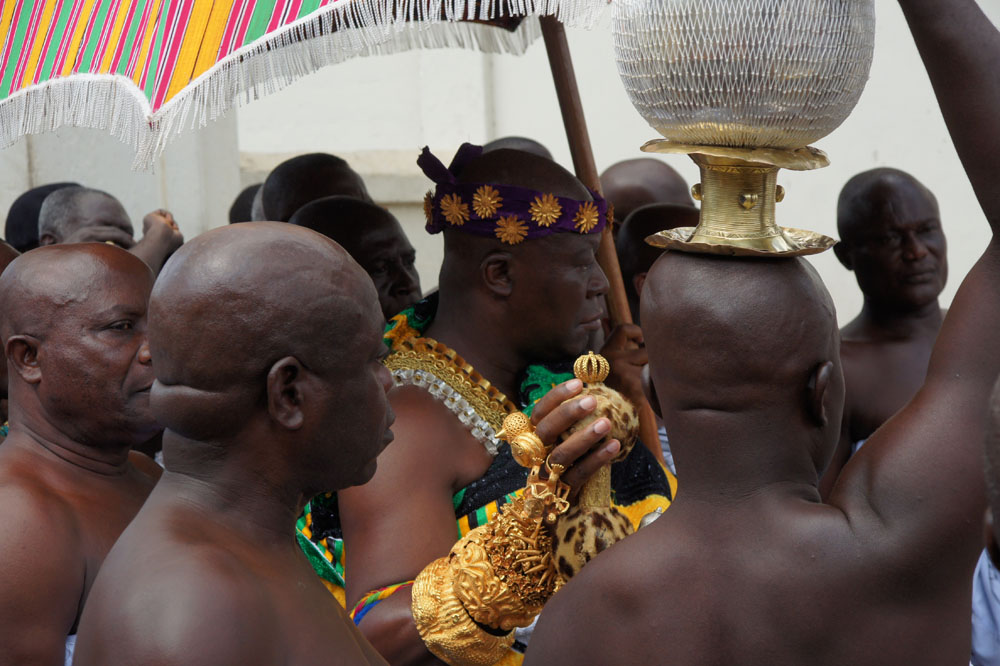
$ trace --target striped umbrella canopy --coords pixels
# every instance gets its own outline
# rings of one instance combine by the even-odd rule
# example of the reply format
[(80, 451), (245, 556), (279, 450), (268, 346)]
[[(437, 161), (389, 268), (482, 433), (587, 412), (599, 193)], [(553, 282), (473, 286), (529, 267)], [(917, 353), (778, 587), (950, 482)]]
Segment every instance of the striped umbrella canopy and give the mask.
[(22, 136), (70, 125), (102, 128), (137, 148), (136, 167), (148, 167), (172, 136), (186, 126), (204, 125), (234, 105), (267, 94), (320, 67), (359, 55), (393, 52), (415, 47), (464, 46), (491, 52), (522, 52), (539, 34), (535, 15), (556, 15), (564, 24), (590, 26), (605, 0), (0, 0), (0, 148), (9, 145)]

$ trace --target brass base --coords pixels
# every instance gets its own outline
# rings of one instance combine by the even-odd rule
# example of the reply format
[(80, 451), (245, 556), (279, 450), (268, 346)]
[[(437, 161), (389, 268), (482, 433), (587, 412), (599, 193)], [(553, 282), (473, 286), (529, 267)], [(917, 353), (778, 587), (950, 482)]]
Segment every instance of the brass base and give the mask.
[(778, 256), (789, 257), (821, 253), (834, 245), (837, 241), (827, 236), (812, 231), (783, 227), (778, 227), (782, 235), (762, 240), (766, 247), (741, 246), (733, 243), (731, 239), (720, 239), (714, 242), (702, 235), (700, 240), (691, 240), (697, 227), (680, 227), (659, 232), (646, 238), (645, 242), (654, 247), (696, 253), (714, 254), (736, 256)]
[(823, 152), (811, 147), (789, 150), (761, 148), (747, 149), (719, 146), (701, 146), (658, 140), (646, 143), (642, 148), (646, 152), (671, 153), (687, 153), (699, 166), (702, 180), (691, 189), (693, 197), (702, 202), (698, 226), (665, 230), (646, 239), (652, 246), (689, 252), (744, 256), (797, 256), (822, 252), (836, 243), (832, 238), (810, 231), (779, 227), (775, 221), (775, 204), (783, 199), (785, 190), (776, 184), (778, 169), (807, 170), (828, 166), (829, 160)]

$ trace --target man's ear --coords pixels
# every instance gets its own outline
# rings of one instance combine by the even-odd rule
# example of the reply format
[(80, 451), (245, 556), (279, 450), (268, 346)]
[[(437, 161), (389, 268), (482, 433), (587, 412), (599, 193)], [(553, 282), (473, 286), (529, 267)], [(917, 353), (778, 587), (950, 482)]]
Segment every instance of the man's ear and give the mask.
[(44, 246), (56, 244), (60, 241), (56, 237), (56, 236), (49, 232), (46, 232), (39, 237), (39, 246)]
[(835, 254), (842, 265), (849, 271), (853, 271), (853, 262), (850, 251), (850, 247), (842, 241), (835, 243), (833, 249)]
[(650, 374), (648, 364), (643, 367), (640, 375), (642, 388), (644, 394), (647, 401), (658, 418), (662, 419), (662, 415), (660, 406)]
[(5, 347), (6, 358), (8, 363), (8, 370), (13, 370), (26, 382), (30, 384), (36, 384), (40, 382), (42, 373), (38, 362), (40, 345), (40, 341), (35, 337), (28, 335), (13, 335), (7, 341)]
[(481, 276), (488, 290), (498, 297), (504, 298), (509, 297), (513, 289), (513, 280), (511, 274), (511, 253), (497, 250), (489, 253), (482, 261), (480, 267)]
[(641, 297), (642, 289), (647, 278), (648, 272), (645, 271), (635, 274), (632, 279), (636, 295)]
[(268, 410), (271, 417), (286, 429), (293, 430), (299, 429), (304, 421), (303, 403), (305, 396), (307, 377), (307, 371), (296, 358), (289, 356), (281, 359), (274, 363), (267, 374), (267, 392)]
[(820, 426), (826, 426), (829, 420), (825, 404), (825, 398), (833, 376), (834, 367), (832, 361), (826, 361), (815, 367), (807, 385), (807, 409), (811, 418)]

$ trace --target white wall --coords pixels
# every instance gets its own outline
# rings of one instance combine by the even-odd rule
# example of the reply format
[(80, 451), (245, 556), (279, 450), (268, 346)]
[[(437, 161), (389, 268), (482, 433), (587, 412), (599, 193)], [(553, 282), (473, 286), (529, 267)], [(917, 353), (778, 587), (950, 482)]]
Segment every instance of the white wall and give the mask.
[[(422, 193), (426, 186), (414, 163), (419, 148), (428, 143), (444, 159), (463, 141), (483, 142), (507, 134), (522, 134), (542, 140), (565, 166), (571, 163), (543, 46), (539, 40), (524, 57), (490, 56), (458, 51), (420, 52), (362, 59), (326, 69), (299, 82), (283, 92), (241, 110), (238, 139), (245, 158), (260, 165), (281, 161), (271, 154), (324, 150), (357, 162), (366, 177), (381, 180), (372, 193), (381, 201), (398, 202), (409, 192)], [(778, 209), (779, 222), (787, 226), (810, 228), (835, 236), (835, 206), (840, 187), (855, 173), (878, 166), (894, 166), (912, 172), (938, 195), (948, 239), (951, 278), (943, 299), (947, 303), (987, 240), (987, 226), (950, 143), (929, 84), (895, 0), (876, 0), (878, 22), (876, 52), (870, 82), (855, 112), (837, 132), (816, 144), (830, 155), (832, 166), (818, 171), (779, 175), (788, 195)], [(570, 43), (597, 162), (600, 169), (620, 160), (641, 155), (637, 147), (656, 135), (630, 105), (616, 72), (608, 13), (595, 31), (570, 30)], [(406, 209), (394, 207), (418, 248), (418, 263), (425, 288), (435, 284), (441, 244), (421, 232), (421, 218), (415, 198)], [(835, 298), (843, 322), (854, 316), (862, 301), (852, 276), (840, 267), (831, 251), (814, 259)], [(694, 183), (698, 169), (684, 156), (664, 158)], [(994, 21), (1000, 19), (1000, 0), (979, 0)]]
[(171, 143), (150, 172), (138, 172), (130, 170), (134, 154), (131, 148), (101, 130), (67, 127), (54, 132), (21, 138), (17, 144), (0, 152), (0, 223), (6, 219), (6, 213), (16, 197), (28, 188), (52, 182), (72, 181), (109, 192), (121, 201), (132, 220), (138, 238), (142, 234), (142, 217), (153, 209), (164, 208), (172, 212), (186, 238), (190, 238), (207, 229), (228, 222), (228, 208), (240, 188), (236, 120), (234, 113), (202, 130), (185, 132)]

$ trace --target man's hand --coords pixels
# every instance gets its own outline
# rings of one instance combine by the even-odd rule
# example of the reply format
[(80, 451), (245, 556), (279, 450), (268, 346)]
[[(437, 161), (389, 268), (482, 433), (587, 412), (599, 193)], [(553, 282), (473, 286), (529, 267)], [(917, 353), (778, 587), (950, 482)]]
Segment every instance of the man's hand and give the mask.
[(183, 244), (184, 239), (171, 213), (161, 208), (146, 215), (143, 220), (143, 238), (132, 247), (130, 251), (144, 261), (150, 268), (157, 275), (168, 257)]
[(107, 225), (84, 227), (76, 230), (64, 239), (63, 243), (84, 243), (88, 242), (111, 243), (128, 251), (136, 244), (134, 239), (130, 234), (119, 227)]
[(614, 438), (601, 446), (597, 446), (612, 428), (609, 419), (601, 418), (575, 433), (559, 444), (559, 437), (568, 429), (593, 412), (596, 407), (596, 400), (591, 396), (574, 399), (582, 390), (582, 381), (574, 379), (557, 386), (540, 399), (533, 410), (531, 420), (535, 427), (535, 433), (548, 448), (556, 444), (549, 456), (549, 463), (564, 465), (568, 470), (559, 478), (571, 487), (571, 499), (575, 498), (583, 484), (600, 468), (611, 461), (621, 448), (620, 442)]
[(604, 384), (623, 394), (638, 408), (645, 403), (641, 377), (643, 368), (648, 362), (648, 353), (645, 348), (641, 327), (634, 324), (623, 324), (614, 329), (600, 353), (610, 362), (611, 372)]
[(178, 249), (183, 243), (184, 239), (175, 220), (169, 211), (162, 209), (158, 209), (147, 214), (143, 219), (143, 239), (151, 235), (168, 249), (166, 256), (168, 256)]

